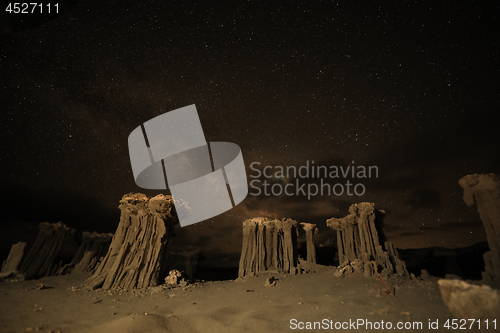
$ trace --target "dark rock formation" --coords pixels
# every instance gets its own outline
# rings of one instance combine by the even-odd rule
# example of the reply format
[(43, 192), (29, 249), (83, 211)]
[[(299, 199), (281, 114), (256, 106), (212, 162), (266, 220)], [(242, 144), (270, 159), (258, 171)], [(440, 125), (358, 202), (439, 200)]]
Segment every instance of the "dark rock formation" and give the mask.
[(490, 250), (484, 254), (485, 270), (484, 278), (500, 278), (500, 176), (493, 174), (475, 174), (466, 176), (459, 180), (459, 184), (464, 190), (464, 201), (470, 206), (476, 204), (482, 221), (484, 225)]
[(107, 253), (93, 274), (85, 283), (84, 287), (94, 289), (98, 288), (109, 289), (121, 289), (128, 290), (136, 288), (144, 288), (157, 285), (167, 274), (167, 262), (174, 224), (179, 223), (174, 213), (173, 197), (160, 194), (152, 198), (140, 193), (131, 193), (123, 196), (120, 202), (121, 218), (117, 229)]
[(483, 241), (464, 248), (448, 249), (450, 248), (437, 247), (413, 249), (398, 249), (399, 256), (406, 264), (409, 273), (413, 273), (418, 276), (423, 269), (431, 275), (437, 277), (443, 277), (447, 274), (453, 274), (458, 276), (462, 279), (479, 280), (482, 278), (481, 272), (484, 271), (484, 263), (483, 256), (489, 249), (487, 241)]
[[(25, 254), (26, 243), (14, 244), (0, 276), (17, 275), (19, 279), (22, 275), (29, 278), (37, 278), (50, 275), (65, 275), (74, 272), (91, 272), (96, 266), (100, 258), (106, 254), (108, 248), (112, 238), (113, 234), (102, 234), (86, 232), (81, 233), (67, 227), (61, 222), (54, 224), (46, 222), (40, 224), (40, 230), (35, 242), (31, 247), (29, 252)], [(80, 246), (77, 248), (78, 239), (80, 239)], [(22, 266), (18, 268), (21, 262)]]
[(63, 264), (62, 258), (66, 257), (61, 252), (62, 246), (70, 242), (73, 243), (74, 239), (75, 229), (66, 227), (64, 223), (60, 222), (52, 224), (47, 222), (42, 222), (39, 226), (39, 232), (33, 245), (23, 260), (20, 268), (20, 272), (28, 277), (33, 278), (55, 275)]
[[(331, 228), (337, 231), (337, 242), (340, 266), (347, 273), (361, 269), (357, 266), (362, 265), (362, 270), (367, 276), (375, 274), (373, 267), (387, 275), (396, 273), (401, 276), (408, 276), (408, 274), (405, 263), (399, 258), (396, 250), (392, 243), (388, 242), (385, 233), (383, 223), (384, 211), (376, 210), (374, 204), (365, 202), (351, 205), (349, 209), (350, 214), (343, 218), (338, 219), (334, 218), (327, 220), (327, 225)], [(345, 268), (350, 262), (355, 266)]]
[(485, 285), (480, 286), (469, 284), (460, 280), (439, 280), (438, 282), (443, 301), (448, 307), (453, 316), (458, 319), (463, 319), (467, 320), (471, 318), (477, 319), (487, 319), (494, 320), (500, 318), (500, 292)]
[(74, 267), (72, 273), (92, 272), (96, 267), (100, 259), (106, 255), (113, 236), (113, 234), (106, 234), (108, 233), (101, 234), (94, 232), (83, 232), (81, 243), (71, 263)]
[(231, 267), (208, 267), (200, 265), (197, 270), (196, 277), (198, 280), (207, 281), (221, 281), (234, 280), (238, 278), (239, 266)]
[(313, 263), (316, 262), (313, 236), (317, 229), (314, 224), (304, 223), (299, 223), (291, 219), (273, 220), (261, 217), (247, 220), (243, 222), (243, 244), (239, 267), (239, 277), (250, 275), (272, 269), (286, 272), (293, 275), (302, 273), (298, 262), (297, 243), (297, 237), (300, 231), (304, 231), (306, 236), (307, 252), (307, 259)]
[(200, 255), (200, 250), (195, 250), (193, 251), (185, 251), (178, 253), (174, 252), (170, 252), (168, 263), (168, 271), (176, 270), (184, 272), (185, 276), (190, 280), (194, 280), (198, 266), (198, 262)]
[(3, 262), (1, 271), (0, 272), (0, 279), (10, 277), (14, 277), (20, 274), (18, 270), (23, 257), (26, 244), (25, 242), (19, 242), (19, 243), (12, 245), (10, 252), (6, 260)]

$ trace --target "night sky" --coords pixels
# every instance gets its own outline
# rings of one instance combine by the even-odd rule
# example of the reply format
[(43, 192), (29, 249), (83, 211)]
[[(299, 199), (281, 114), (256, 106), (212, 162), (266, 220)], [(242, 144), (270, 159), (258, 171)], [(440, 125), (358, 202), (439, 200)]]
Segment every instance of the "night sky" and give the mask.
[[(378, 167), (378, 178), (358, 180), (366, 186), (366, 194), (359, 196), (271, 197), (249, 195), (238, 207), (217, 217), (176, 231), (174, 249), (201, 249), (212, 265), (235, 265), (241, 248), (241, 222), (248, 218), (260, 216), (292, 218), (299, 221), (317, 223), (321, 232), (316, 238), (317, 246), (335, 235), (326, 228), (326, 218), (347, 216), (350, 203), (369, 201), (387, 212), (385, 223), (388, 238), (399, 248), (444, 247), (463, 247), (486, 239), (476, 208), (464, 205), (458, 179), (470, 173), (500, 173), (499, 135), (499, 6), (497, 1), (444, 2), (424, 1), (366, 2), (362, 5), (351, 2), (325, 1), (291, 2), (279, 5), (250, 1), (240, 2), (226, 1), (190, 3), (183, 1), (81, 1), (76, 5), (67, 4), (66, 12), (45, 23), (30, 25), (30, 19), (3, 15), (0, 56), (1, 108), (0, 128), (2, 203), (0, 238), (3, 254), (14, 242), (33, 238), (39, 221), (60, 221), (80, 230), (114, 232), (119, 220), (118, 202), (124, 193), (139, 192), (155, 195), (161, 191), (145, 191), (135, 185), (126, 142), (131, 131), (144, 122), (163, 113), (195, 103), (207, 141), (227, 141), (240, 145), (249, 177), (254, 174), (249, 164), (260, 161), (261, 166), (300, 166), (311, 160), (317, 165), (361, 165)], [(285, 184), (294, 179), (274, 179)]]

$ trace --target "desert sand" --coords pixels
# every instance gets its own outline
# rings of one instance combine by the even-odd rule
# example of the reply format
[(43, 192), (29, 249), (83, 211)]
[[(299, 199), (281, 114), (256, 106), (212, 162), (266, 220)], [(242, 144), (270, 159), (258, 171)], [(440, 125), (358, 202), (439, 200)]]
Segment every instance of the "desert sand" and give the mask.
[[(333, 269), (322, 272), (291, 276), (287, 274), (266, 273), (234, 280), (199, 282), (182, 287), (168, 288), (164, 285), (133, 291), (107, 291), (100, 289), (92, 291), (78, 288), (88, 275), (74, 275), (50, 277), (20, 282), (4, 282), (0, 284), (0, 332), (40, 331), (45, 332), (202, 332), (277, 332), (300, 331), (299, 326), (308, 322), (345, 322), (361, 320), (387, 324), (422, 322), (423, 328), (404, 330), (409, 332), (448, 331), (443, 326), (447, 320), (453, 318), (441, 297), (436, 278), (432, 277), (426, 280), (388, 278), (387, 283), (395, 287), (395, 296), (382, 293), (383, 286), (377, 278), (365, 278), (362, 274), (354, 273), (343, 278), (335, 278)], [(381, 330), (362, 325), (348, 331), (368, 332)], [(278, 279), (274, 287), (264, 286), (270, 275)], [(429, 321), (439, 323), (439, 330), (429, 330)], [(305, 329), (302, 331), (334, 331), (335, 329)]]

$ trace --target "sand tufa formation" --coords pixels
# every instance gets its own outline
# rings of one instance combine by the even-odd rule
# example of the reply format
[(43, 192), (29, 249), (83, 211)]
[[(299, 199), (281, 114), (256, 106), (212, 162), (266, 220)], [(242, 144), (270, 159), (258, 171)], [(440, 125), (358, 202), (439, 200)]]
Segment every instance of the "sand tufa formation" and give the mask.
[(12, 245), (11, 249), (7, 258), (3, 263), (2, 268), (0, 272), (0, 280), (9, 277), (17, 279), (18, 275), (20, 280), (24, 278), (20, 276), (19, 267), (23, 257), (26, 246), (26, 242), (19, 242), (16, 244)]
[(239, 277), (241, 277), (269, 270), (276, 270), (285, 272), (293, 275), (301, 273), (298, 257), (297, 246), (297, 241), (300, 231), (305, 232), (307, 255), (307, 260), (313, 263), (316, 263), (316, 257), (313, 237), (317, 230), (316, 225), (308, 223), (300, 223), (291, 219), (270, 219), (261, 217), (246, 220), (243, 223), (243, 243), (241, 256), (239, 266)]
[(100, 233), (94, 232), (83, 232), (82, 235), (81, 243), (72, 261), (71, 260), (72, 273), (76, 273), (93, 272), (96, 268), (99, 262), (99, 260), (105, 256), (107, 252), (113, 236), (113, 234)]
[(101, 257), (105, 255), (112, 238), (113, 234), (104, 234), (85, 232), (79, 232), (72, 228), (67, 227), (63, 222), (54, 223), (42, 222), (39, 226), (39, 231), (34, 243), (29, 246), (24, 242), (20, 242), (12, 246), (8, 258), (4, 263), (0, 274), (0, 278), (11, 280), (22, 280), (26, 279), (57, 275), (64, 275), (72, 273), (91, 272), (95, 269)]
[(483, 255), (485, 266), (484, 278), (500, 278), (500, 176), (493, 174), (474, 174), (463, 177), (459, 180), (459, 184), (464, 190), (464, 201), (469, 206), (476, 204), (482, 221), (484, 225), (490, 250)]
[(61, 251), (64, 244), (73, 242), (76, 230), (68, 227), (62, 222), (54, 223), (42, 222), (39, 226), (39, 232), (34, 242), (29, 251), (23, 259), (19, 270), (24, 275), (31, 278), (37, 278), (47, 276), (56, 275), (58, 271), (63, 265), (63, 261), (58, 259), (64, 256)]
[(337, 232), (337, 241), (340, 273), (349, 273), (353, 271), (364, 271), (366, 276), (375, 275), (374, 268), (387, 275), (396, 273), (401, 276), (408, 276), (405, 262), (400, 259), (396, 250), (393, 244), (387, 241), (383, 223), (384, 211), (375, 209), (374, 203), (365, 202), (351, 205), (349, 209), (349, 215), (340, 219), (332, 218), (326, 221), (328, 226)]
[(160, 284), (162, 279), (167, 275), (167, 261), (174, 225), (178, 223), (174, 210), (174, 204), (171, 196), (161, 194), (149, 199), (145, 194), (137, 193), (131, 193), (123, 196), (120, 202), (119, 208), (121, 212), (120, 222), (107, 253), (92, 276), (85, 282), (84, 287), (92, 289), (100, 288), (107, 289), (119, 289), (128, 290), (138, 288), (144, 288)]

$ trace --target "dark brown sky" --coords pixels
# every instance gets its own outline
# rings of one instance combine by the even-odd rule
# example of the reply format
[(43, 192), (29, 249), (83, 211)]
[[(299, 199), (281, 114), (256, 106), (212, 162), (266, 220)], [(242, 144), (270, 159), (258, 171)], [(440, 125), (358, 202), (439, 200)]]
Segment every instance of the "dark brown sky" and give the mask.
[(3, 244), (17, 242), (37, 221), (61, 221), (80, 229), (114, 231), (118, 221), (117, 203), (124, 193), (142, 190), (134, 184), (127, 148), (127, 136), (138, 125), (162, 113), (196, 103), (207, 141), (229, 141), (241, 146), (248, 176), (252, 175), (251, 162), (259, 162), (263, 165), (302, 165), (311, 160), (318, 165), (377, 165), (380, 177), (364, 181), (367, 193), (362, 197), (337, 196), (295, 197), (248, 197), (238, 207), (211, 220), (177, 230), (176, 247), (198, 247), (223, 264), (238, 258), (241, 242), (241, 222), (246, 218), (260, 216), (290, 217), (301, 221), (318, 223), (323, 232), (316, 240), (321, 244), (334, 235), (325, 229), (325, 218), (345, 216), (350, 203), (368, 201), (387, 211), (386, 226), (389, 237), (398, 247), (464, 246), (486, 239), (477, 211), (464, 205), (458, 179), (470, 173), (500, 172), (498, 117), (498, 4), (494, 1), (471, 1), (461, 5), (452, 0), (439, 5), (432, 1), (399, 1), (389, 5), (368, 4), (361, 6), (346, 3), (314, 1), (280, 5), (263, 4), (254, 1), (236, 2), (223, 1), (189, 4), (183, 1), (115, 2), (82, 1), (49, 22), (33, 24), (4, 14), (0, 66), (2, 111), (0, 137), (4, 212), (0, 224)]

